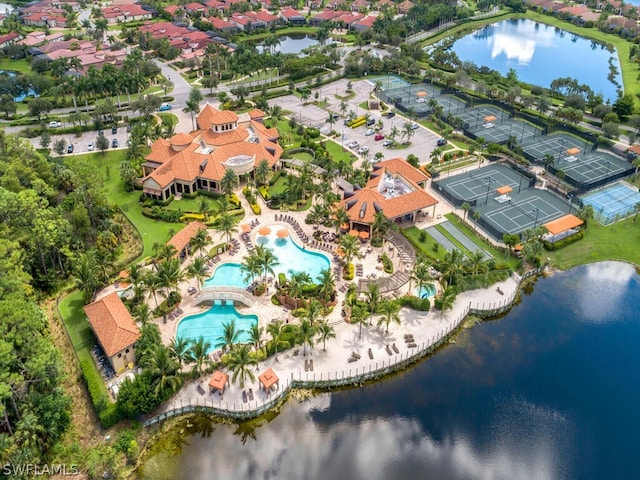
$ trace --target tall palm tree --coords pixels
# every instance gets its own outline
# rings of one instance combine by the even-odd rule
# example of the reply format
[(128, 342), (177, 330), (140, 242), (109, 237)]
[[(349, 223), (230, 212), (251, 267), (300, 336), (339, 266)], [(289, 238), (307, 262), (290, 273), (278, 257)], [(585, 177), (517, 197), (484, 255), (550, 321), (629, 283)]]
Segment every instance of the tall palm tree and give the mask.
[(232, 373), (232, 382), (234, 383), (239, 379), (240, 388), (244, 388), (245, 382), (247, 378), (254, 382), (256, 377), (250, 367), (253, 366), (257, 366), (258, 363), (254, 356), (250, 354), (249, 346), (245, 344), (232, 351), (227, 362), (227, 366)]
[(319, 317), (321, 314), (322, 306), (320, 302), (315, 299), (311, 299), (307, 307), (305, 314), (305, 319), (309, 321), (309, 322), (314, 327)]
[(231, 234), (237, 232), (236, 222), (236, 218), (231, 214), (227, 212), (223, 212), (219, 218), (217, 224), (217, 229), (223, 233), (226, 237), (226, 243), (229, 243), (231, 239)]
[(151, 316), (151, 312), (147, 303), (141, 302), (135, 309), (135, 317), (137, 321), (144, 325), (150, 320)]
[(415, 131), (412, 127), (412, 124), (409, 122), (405, 122), (403, 125), (401, 133), (401, 137), (407, 139), (407, 143), (410, 143), (412, 137), (415, 133)]
[(187, 273), (188, 277), (196, 280), (199, 290), (202, 286), (202, 281), (209, 276), (205, 259), (201, 257), (196, 257), (187, 269)]
[(158, 307), (158, 303), (157, 294), (162, 287), (161, 282), (157, 274), (152, 271), (148, 271), (143, 278), (143, 282), (149, 294), (153, 296), (156, 308)]
[(93, 299), (95, 291), (99, 284), (98, 277), (99, 273), (93, 252), (91, 251), (80, 254), (74, 265), (74, 275), (76, 283), (82, 290), (85, 304), (90, 303)]
[(261, 273), (262, 269), (258, 258), (254, 251), (247, 256), (243, 257), (240, 267), (240, 271), (244, 274), (243, 280), (252, 284), (256, 277)]
[(371, 228), (372, 232), (372, 237), (381, 238), (383, 242), (382, 245), (384, 248), (384, 240), (390, 228), (389, 222), (385, 215), (384, 215), (383, 211), (379, 211), (374, 214), (374, 221)]
[(220, 188), (222, 192), (226, 195), (232, 195), (233, 191), (239, 184), (239, 180), (237, 175), (231, 168), (227, 168), (220, 182)]
[(312, 350), (314, 343), (314, 339), (316, 332), (316, 330), (308, 319), (303, 319), (300, 324), (297, 332), (297, 336), (298, 340), (303, 344), (303, 356), (306, 356), (306, 348), (308, 344)]
[(443, 262), (441, 262), (438, 268), (442, 274), (443, 279), (446, 281), (448, 285), (457, 285), (462, 274), (464, 257), (461, 251), (455, 249), (446, 254)]
[(178, 373), (179, 367), (177, 363), (171, 356), (168, 349), (162, 345), (158, 345), (153, 348), (145, 366), (153, 379), (154, 393), (158, 396), (164, 396), (166, 391), (173, 393), (182, 385), (182, 379)]
[(303, 287), (311, 282), (311, 276), (306, 272), (296, 272), (289, 270), (290, 278), (288, 284), (288, 292), (289, 296), (293, 298), (295, 303), (294, 308), (298, 308), (298, 300), (301, 296)]
[(264, 331), (264, 327), (259, 327), (257, 323), (253, 324), (248, 332), (250, 341), (256, 351), (259, 351), (262, 347), (262, 339)]
[(456, 296), (456, 290), (452, 287), (447, 287), (443, 292), (440, 298), (439, 304), (440, 302), (441, 316), (444, 316), (444, 311), (452, 308), (455, 302)]
[(271, 322), (267, 327), (267, 331), (271, 337), (275, 352), (275, 361), (278, 362), (278, 353), (279, 347), (286, 346), (290, 345), (283, 338), (284, 332), (283, 328), (284, 328), (282, 320), (277, 319)]
[(263, 276), (263, 281), (266, 281), (266, 277), (269, 275), (275, 275), (274, 268), (278, 266), (279, 262), (272, 250), (268, 248), (263, 245), (256, 245), (254, 249), (255, 254), (258, 259), (258, 264), (260, 265)]
[(338, 233), (340, 229), (342, 224), (349, 224), (349, 217), (348, 213), (344, 207), (338, 207), (334, 212), (333, 218), (336, 229), (336, 233)]
[(234, 344), (239, 342), (240, 337), (244, 331), (238, 329), (235, 323), (235, 320), (231, 320), (230, 322), (222, 322), (223, 330), (223, 334), (217, 338), (216, 348), (222, 347), (223, 349), (227, 351), (231, 350)]
[(258, 164), (255, 171), (255, 180), (258, 185), (264, 185), (268, 180), (271, 173), (271, 169), (267, 160), (263, 158)]
[(200, 252), (201, 257), (203, 250), (212, 242), (208, 234), (207, 229), (202, 228), (197, 230), (190, 242), (193, 249), (193, 253)]
[(382, 297), (380, 293), (380, 289), (378, 285), (374, 283), (368, 285), (368, 289), (366, 293), (368, 306), (369, 307), (370, 315), (369, 325), (373, 324), (372, 323), (373, 316), (382, 299)]
[(181, 367), (185, 361), (186, 362), (189, 361), (189, 350), (192, 343), (190, 339), (181, 336), (179, 337), (173, 338), (169, 346), (169, 352), (174, 359), (178, 362)]
[(484, 262), (484, 253), (480, 251), (475, 251), (470, 254), (466, 260), (465, 265), (470, 272), (475, 276), (481, 268), (481, 267)]
[[(431, 264), (428, 260), (423, 258), (415, 263), (413, 271), (410, 277), (410, 282), (415, 280), (418, 291), (419, 293), (422, 289), (432, 277), (430, 272)], [(409, 286), (409, 291), (411, 291), (411, 286)]]
[(205, 339), (201, 336), (194, 340), (191, 344), (188, 350), (188, 362), (195, 362), (195, 371), (197, 375), (200, 375), (202, 366), (208, 359), (208, 352), (211, 348), (211, 342)]
[(164, 294), (168, 299), (170, 292), (175, 291), (179, 282), (184, 278), (184, 274), (180, 267), (180, 262), (176, 257), (168, 260), (165, 260), (158, 264), (158, 270), (157, 275), (160, 282), (160, 286), (164, 289)]
[(350, 264), (354, 257), (359, 257), (360, 255), (358, 240), (357, 238), (351, 235), (343, 235), (340, 239), (340, 247), (345, 257), (346, 262)]
[(385, 334), (389, 334), (389, 324), (392, 322), (400, 324), (401, 320), (399, 315), (400, 305), (393, 301), (387, 300), (381, 303), (382, 316), (379, 321), (378, 325), (385, 324), (386, 326)]
[(335, 329), (330, 325), (329, 325), (327, 321), (322, 321), (317, 325), (318, 340), (323, 342), (323, 351), (327, 352), (326, 351), (326, 340), (336, 337)]
[(330, 268), (326, 268), (321, 270), (319, 274), (316, 278), (320, 286), (319, 291), (319, 295), (325, 303), (328, 303), (331, 299), (335, 290), (335, 277), (332, 270)]
[(368, 314), (367, 310), (362, 307), (358, 305), (353, 305), (351, 312), (351, 317), (352, 323), (359, 323), (359, 339), (361, 339), (362, 333), (362, 325), (366, 323), (368, 318)]

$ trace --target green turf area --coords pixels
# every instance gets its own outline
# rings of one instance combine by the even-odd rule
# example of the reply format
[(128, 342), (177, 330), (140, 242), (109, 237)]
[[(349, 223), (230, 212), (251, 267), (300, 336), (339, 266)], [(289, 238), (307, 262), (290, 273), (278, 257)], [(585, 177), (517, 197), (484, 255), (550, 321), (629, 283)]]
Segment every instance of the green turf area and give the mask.
[(326, 147), (327, 151), (334, 162), (343, 163), (347, 163), (352, 164), (357, 158), (357, 157), (341, 147), (341, 145), (333, 141), (328, 140), (326, 143)]
[(282, 176), (278, 178), (274, 185), (269, 187), (269, 192), (271, 196), (283, 194), (286, 190), (286, 184), (287, 186), (286, 177)]
[(620, 260), (640, 265), (640, 249), (636, 248), (640, 234), (640, 219), (634, 223), (632, 218), (607, 226), (603, 226), (594, 220), (589, 220), (584, 238), (565, 247), (555, 252), (544, 252), (543, 254), (551, 259), (551, 265), (565, 270), (581, 264), (612, 260)]
[(296, 153), (291, 155), (293, 158), (298, 159), (302, 161), (309, 161), (313, 160), (313, 155), (307, 152), (298, 152)]
[[(422, 230), (414, 226), (404, 229), (404, 233), (414, 246), (425, 256), (436, 261), (443, 261), (446, 253), (446, 250), (440, 246), (431, 236), (427, 234), (425, 240), (421, 242), (420, 238)], [(437, 250), (435, 250), (435, 245), (438, 245)]]
[(169, 223), (153, 220), (142, 215), (142, 208), (139, 202), (141, 191), (126, 192), (119, 175), (121, 161), (126, 159), (126, 150), (107, 151), (104, 155), (99, 152), (76, 156), (96, 165), (97, 169), (105, 175), (105, 187), (109, 201), (120, 207), (139, 232), (143, 242), (144, 248), (142, 258), (153, 255), (153, 244), (157, 242), (164, 244), (170, 237), (171, 232), (175, 233), (185, 226), (181, 223)]
[(19, 59), (17, 60), (5, 58), (0, 60), (0, 70), (6, 70), (15, 71), (19, 72), (23, 74), (29, 75), (33, 73), (29, 65), (25, 59)]

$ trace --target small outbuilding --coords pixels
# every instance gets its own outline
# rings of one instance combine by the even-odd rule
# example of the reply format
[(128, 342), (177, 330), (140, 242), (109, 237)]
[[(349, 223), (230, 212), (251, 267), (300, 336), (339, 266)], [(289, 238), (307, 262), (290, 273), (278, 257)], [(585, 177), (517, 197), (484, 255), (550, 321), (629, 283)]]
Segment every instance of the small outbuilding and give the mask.
[(279, 387), (279, 379), (275, 373), (272, 369), (273, 368), (269, 368), (263, 372), (258, 378), (261, 386), (266, 392), (270, 392), (274, 386)]

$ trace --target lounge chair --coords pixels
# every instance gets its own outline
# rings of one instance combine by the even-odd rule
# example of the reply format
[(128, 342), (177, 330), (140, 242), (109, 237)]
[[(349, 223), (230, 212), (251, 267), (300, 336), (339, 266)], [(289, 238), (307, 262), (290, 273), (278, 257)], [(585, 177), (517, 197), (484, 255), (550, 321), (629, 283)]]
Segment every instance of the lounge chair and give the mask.
[(314, 369), (313, 363), (313, 359), (310, 359), (309, 362), (309, 369), (312, 373)]
[(354, 352), (353, 351), (352, 356), (358, 360), (362, 357), (358, 354)]
[(388, 355), (392, 356), (393, 354), (393, 353), (389, 345), (386, 345), (386, 351), (388, 354)]
[(349, 363), (355, 362), (358, 360), (355, 357), (351, 356), (348, 360)]
[(253, 401), (254, 399), (252, 388), (249, 388), (248, 393), (248, 395), (249, 401)]
[(304, 368), (306, 373), (309, 369), (308, 360), (305, 359)]
[(395, 343), (393, 343), (392, 346), (393, 351), (397, 354), (399, 353), (399, 350)]
[(371, 348), (369, 348), (368, 351), (369, 358), (372, 359), (374, 358), (374, 356)]
[(408, 343), (408, 345), (406, 345), (410, 348), (417, 348), (417, 344), (415, 343)]
[(242, 399), (243, 403), (247, 403), (247, 392), (243, 390), (242, 395)]

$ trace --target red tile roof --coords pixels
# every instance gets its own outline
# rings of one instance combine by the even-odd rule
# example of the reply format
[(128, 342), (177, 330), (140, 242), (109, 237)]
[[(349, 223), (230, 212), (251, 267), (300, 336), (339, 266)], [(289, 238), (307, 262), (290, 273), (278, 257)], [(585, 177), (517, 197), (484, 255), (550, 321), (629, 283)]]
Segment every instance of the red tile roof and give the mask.
[(110, 357), (132, 345), (140, 338), (140, 332), (130, 313), (116, 292), (111, 294), (97, 301), (83, 307), (89, 322), (105, 353)]
[(176, 248), (178, 253), (182, 251), (189, 243), (198, 231), (207, 229), (206, 225), (198, 221), (195, 221), (190, 223), (172, 237), (167, 243), (167, 245), (172, 245)]

